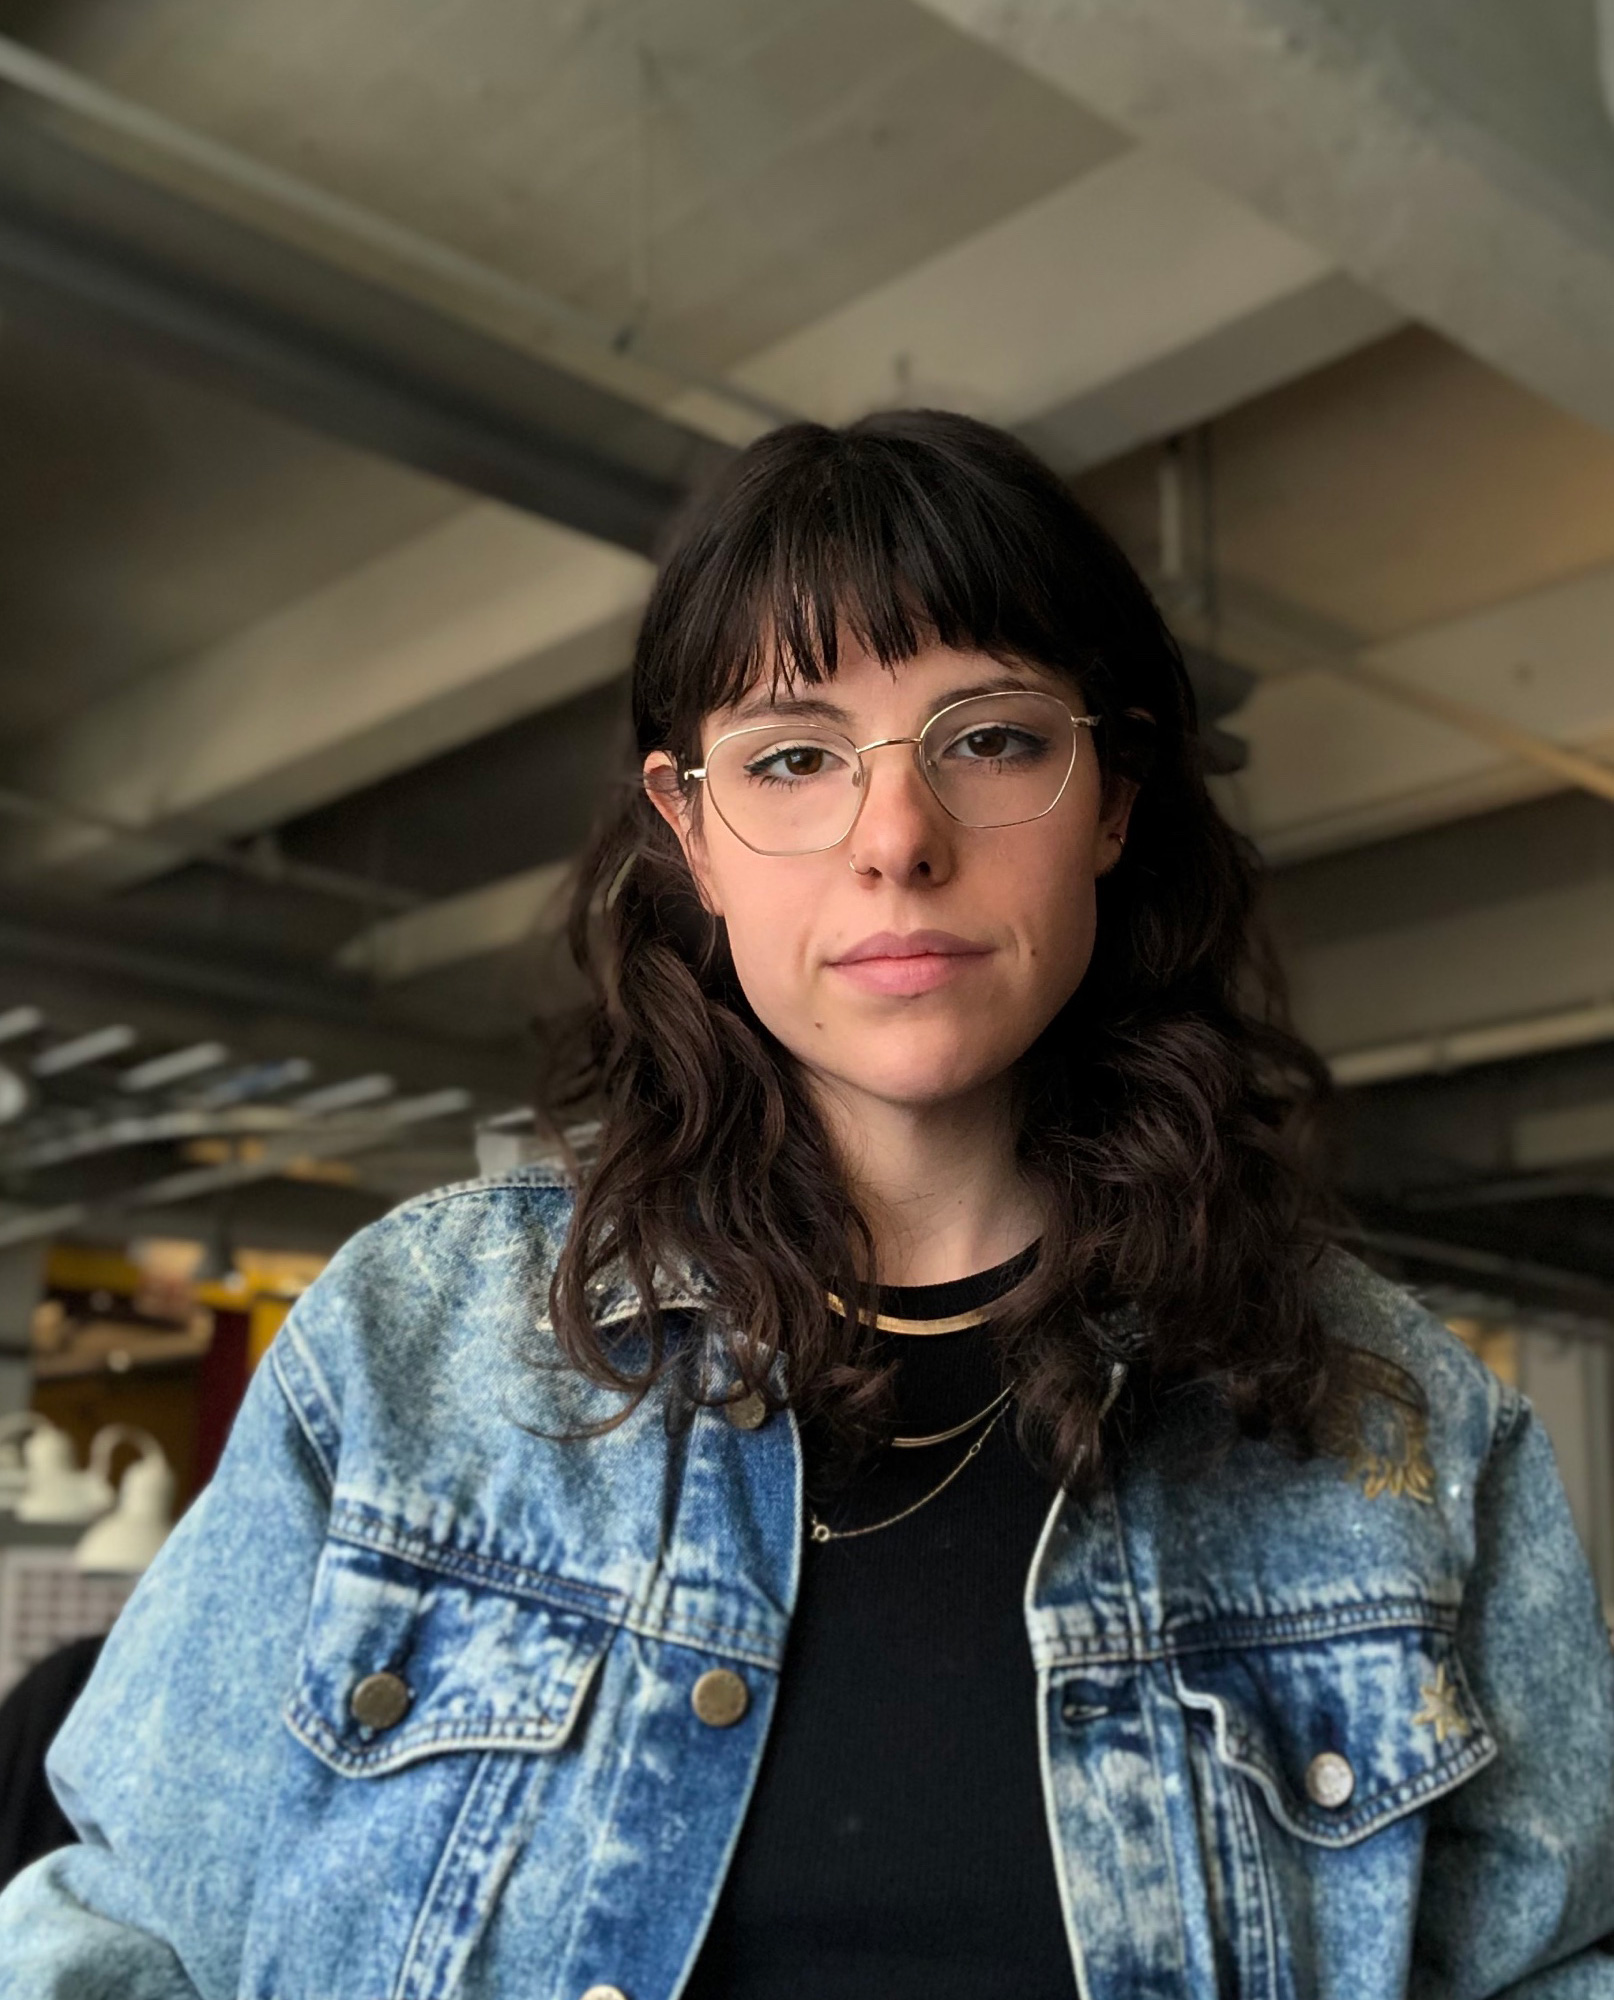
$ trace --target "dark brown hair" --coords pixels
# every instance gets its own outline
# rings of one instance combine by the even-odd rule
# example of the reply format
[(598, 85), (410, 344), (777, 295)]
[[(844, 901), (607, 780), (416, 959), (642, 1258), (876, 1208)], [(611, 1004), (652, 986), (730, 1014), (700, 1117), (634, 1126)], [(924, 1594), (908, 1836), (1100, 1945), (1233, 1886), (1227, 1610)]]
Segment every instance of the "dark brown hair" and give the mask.
[[(890, 667), (934, 643), (1054, 669), (1080, 687), (1106, 776), (1142, 780), (1122, 861), (1098, 883), (1097, 945), (1082, 987), (1019, 1063), (1019, 1161), (1049, 1217), (1033, 1272), (1005, 1306), (994, 1332), (1018, 1394), (1021, 1443), (1072, 1491), (1097, 1479), (1111, 1435), (1187, 1389), (1245, 1429), (1315, 1446), (1335, 1376), (1310, 1286), (1323, 1198), (1297, 1152), (1296, 1133), (1328, 1087), (1322, 1062), (1285, 1028), (1271, 960), (1251, 944), (1256, 863), (1207, 795), (1198, 751), (1194, 699), (1178, 648), (1133, 566), (1047, 467), (1011, 436), (957, 414), (922, 410), (875, 415), (842, 429), (793, 424), (749, 446), (688, 509), (662, 566), (638, 637), (631, 694), (638, 755), (668, 748), (681, 765), (699, 762), (701, 719), (760, 681), (816, 683), (834, 676), (843, 631)], [(643, 794), (637, 768), (582, 867), (569, 935), (595, 993), (587, 1058), (552, 1108), (589, 1103), (601, 1117), (601, 1139), (550, 1287), (552, 1319), (567, 1360), (636, 1405), (678, 1357), (656, 1300), (654, 1273), (693, 1269), (710, 1285), (729, 1333), (725, 1375), (768, 1397), (774, 1355), (786, 1356), (790, 1401), (828, 1424), (851, 1459), (889, 1426), (889, 1367), (877, 1368), (858, 1317), (826, 1309), (826, 1286), (851, 1303), (875, 1277), (872, 1245), (793, 1060), (759, 1022), (738, 986), (721, 924), (701, 911), (677, 843)], [(593, 1324), (589, 1296), (611, 1270), (636, 1287), (642, 1313), (628, 1348)], [(1116, 1360), (1129, 1363), (1129, 1392), (1108, 1422), (1101, 1415)]]

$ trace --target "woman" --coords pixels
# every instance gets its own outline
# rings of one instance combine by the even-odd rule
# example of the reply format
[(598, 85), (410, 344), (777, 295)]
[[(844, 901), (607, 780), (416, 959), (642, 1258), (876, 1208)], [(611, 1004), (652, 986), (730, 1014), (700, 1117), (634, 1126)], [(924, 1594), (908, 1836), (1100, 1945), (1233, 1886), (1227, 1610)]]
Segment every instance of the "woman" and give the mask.
[(685, 522), (649, 604), (634, 669), (642, 783), (589, 858), (572, 931), (601, 997), (585, 1094), (603, 1123), (582, 1188), (537, 1169), (425, 1197), (360, 1236), (301, 1302), (253, 1384), (220, 1472), (142, 1585), (53, 1755), (53, 1778), (84, 1842), (35, 1866), (0, 1901), (5, 1994), (379, 2000), (383, 1996), (1127, 1996), (1613, 1996), (1614, 1686), (1606, 1635), (1546, 1445), (1529, 1412), (1409, 1298), (1322, 1243), (1293, 1136), (1321, 1071), (1253, 1000), (1249, 861), (1206, 797), (1182, 664), (1142, 584), (1049, 472), (1009, 438), (960, 417), (921, 412), (777, 432), (745, 452)]

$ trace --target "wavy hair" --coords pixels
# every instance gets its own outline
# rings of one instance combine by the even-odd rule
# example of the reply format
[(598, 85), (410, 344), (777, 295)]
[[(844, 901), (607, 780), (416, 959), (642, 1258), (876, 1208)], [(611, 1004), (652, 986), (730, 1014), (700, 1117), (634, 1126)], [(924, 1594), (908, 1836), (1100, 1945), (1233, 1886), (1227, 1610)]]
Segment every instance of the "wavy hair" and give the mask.
[[(1326, 1197), (1300, 1143), (1329, 1087), (1322, 1061), (1287, 1028), (1274, 961), (1254, 941), (1255, 855), (1218, 812), (1202, 777), (1194, 697), (1179, 650), (1146, 587), (1116, 544), (1041, 461), (1011, 436), (959, 414), (919, 409), (871, 416), (841, 429), (795, 423), (741, 452), (679, 520), (641, 625), (631, 676), (636, 753), (668, 749), (681, 768), (699, 762), (702, 718), (758, 685), (831, 680), (845, 632), (890, 668), (935, 643), (1050, 669), (1071, 681), (1102, 725), (1093, 734), (1105, 779), (1140, 783), (1124, 855), (1098, 883), (1097, 943), (1082, 986), (1017, 1065), (1018, 1163), (1047, 1215), (1034, 1267), (992, 1323), (1007, 1378), (1017, 1381), (1020, 1444), (1069, 1491), (1089, 1489), (1121, 1441), (1181, 1390), (1204, 1396), (1239, 1431), (1319, 1449), (1343, 1370), (1312, 1298)], [(826, 1424), (847, 1464), (890, 1433), (892, 1364), (880, 1365), (854, 1305), (877, 1280), (874, 1247), (795, 1061), (759, 1022), (738, 985), (722, 924), (701, 909), (678, 844), (642, 791), (637, 766), (585, 858), (570, 917), (570, 946), (594, 993), (584, 1053), (549, 1098), (552, 1113), (591, 1107), (601, 1132), (551, 1284), (551, 1317), (564, 1356), (589, 1378), (624, 1392), (617, 1423), (664, 1377), (680, 1384), (668, 1407), (721, 1399), (732, 1382), (780, 1407), (772, 1366), (783, 1354), (790, 1403)], [(657, 1302), (656, 1273), (696, 1271), (721, 1309), (728, 1383), (690, 1381)], [(607, 1274), (627, 1279), (640, 1300), (634, 1343), (605, 1338), (589, 1308)], [(1115, 1362), (1128, 1363), (1128, 1393), (1105, 1415)]]

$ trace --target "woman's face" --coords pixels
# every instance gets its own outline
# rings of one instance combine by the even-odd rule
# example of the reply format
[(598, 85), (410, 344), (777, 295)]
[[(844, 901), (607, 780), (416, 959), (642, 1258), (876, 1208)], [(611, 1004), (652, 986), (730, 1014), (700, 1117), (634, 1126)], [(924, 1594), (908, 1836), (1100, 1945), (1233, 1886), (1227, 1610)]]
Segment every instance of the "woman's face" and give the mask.
[[(1075, 766), (1059, 803), (1038, 819), (996, 828), (967, 828), (948, 815), (920, 773), (911, 745), (890, 745), (865, 754), (868, 787), (849, 838), (825, 851), (783, 857), (756, 853), (736, 836), (706, 801), (693, 819), (679, 796), (652, 790), (652, 799), (678, 834), (704, 903), (724, 919), (738, 979), (760, 1021), (819, 1080), (844, 1093), (920, 1110), (962, 1097), (1003, 1076), (1078, 988), (1089, 964), (1095, 929), (1095, 881), (1119, 857), (1133, 788), (1115, 783), (1106, 795), (1089, 729), (1077, 729)], [(812, 701), (811, 723), (837, 730), (856, 744), (916, 735), (938, 708), (989, 683), (1034, 688), (1058, 695), (1079, 716), (1085, 707), (1073, 686), (1051, 673), (937, 646), (890, 671), (853, 643), (845, 645), (834, 681), (796, 693)], [(752, 700), (704, 719), (703, 751), (726, 731), (759, 720)], [(792, 692), (780, 687), (777, 714), (792, 715)], [(651, 753), (647, 778), (669, 766), (664, 753)]]

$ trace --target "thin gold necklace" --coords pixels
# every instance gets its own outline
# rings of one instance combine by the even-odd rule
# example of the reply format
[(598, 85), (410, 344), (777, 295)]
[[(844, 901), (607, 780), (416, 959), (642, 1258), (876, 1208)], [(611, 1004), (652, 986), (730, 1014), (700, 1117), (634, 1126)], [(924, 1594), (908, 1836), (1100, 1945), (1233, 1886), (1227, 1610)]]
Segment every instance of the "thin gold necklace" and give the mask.
[(961, 1459), (939, 1484), (913, 1504), (887, 1519), (858, 1528), (835, 1530), (828, 1527), (812, 1509), (808, 1510), (810, 1539), (819, 1544), (860, 1537), (895, 1525), (913, 1514), (946, 1489), (981, 1451), (991, 1433), (1006, 1414), (1006, 1404), (992, 1418)]
[(895, 1436), (888, 1441), (893, 1448), (917, 1448), (948, 1441), (962, 1434), (993, 1411), (1012, 1393), (1012, 1389), (1005, 1389), (986, 1406), (964, 1421), (939, 1433), (919, 1437)]
[[(963, 1457), (937, 1486), (906, 1509), (882, 1521), (858, 1528), (837, 1531), (828, 1527), (812, 1508), (808, 1509), (809, 1537), (818, 1544), (863, 1536), (897, 1524), (910, 1516), (936, 1497), (957, 1478), (982, 1449), (991, 1433), (1002, 1420), (1007, 1408), (1006, 1399), (981, 1434), (970, 1446)], [(1112, 1363), (1109, 1384), (1097, 1416), (1101, 1425), (1108, 1416), (1126, 1382), (1127, 1368), (1123, 1362)], [(1013, 1392), (1005, 1390), (1004, 1400)]]
[[(993, 1301), (987, 1305), (938, 1319), (918, 1320), (882, 1314), (860, 1306), (858, 1313), (859, 1320), (880, 1330), (907, 1336), (920, 1336), (960, 1331), (988, 1323), (1000, 1301)], [(995, 1409), (1012, 1391), (1004, 1390), (981, 1410), (962, 1422), (941, 1432), (921, 1437), (897, 1436), (888, 1441), (896, 1448), (916, 1448), (948, 1441), (962, 1434)], [(826, 1298), (832, 1310), (839, 1314), (845, 1311), (844, 1303), (836, 1293), (826, 1291)]]

